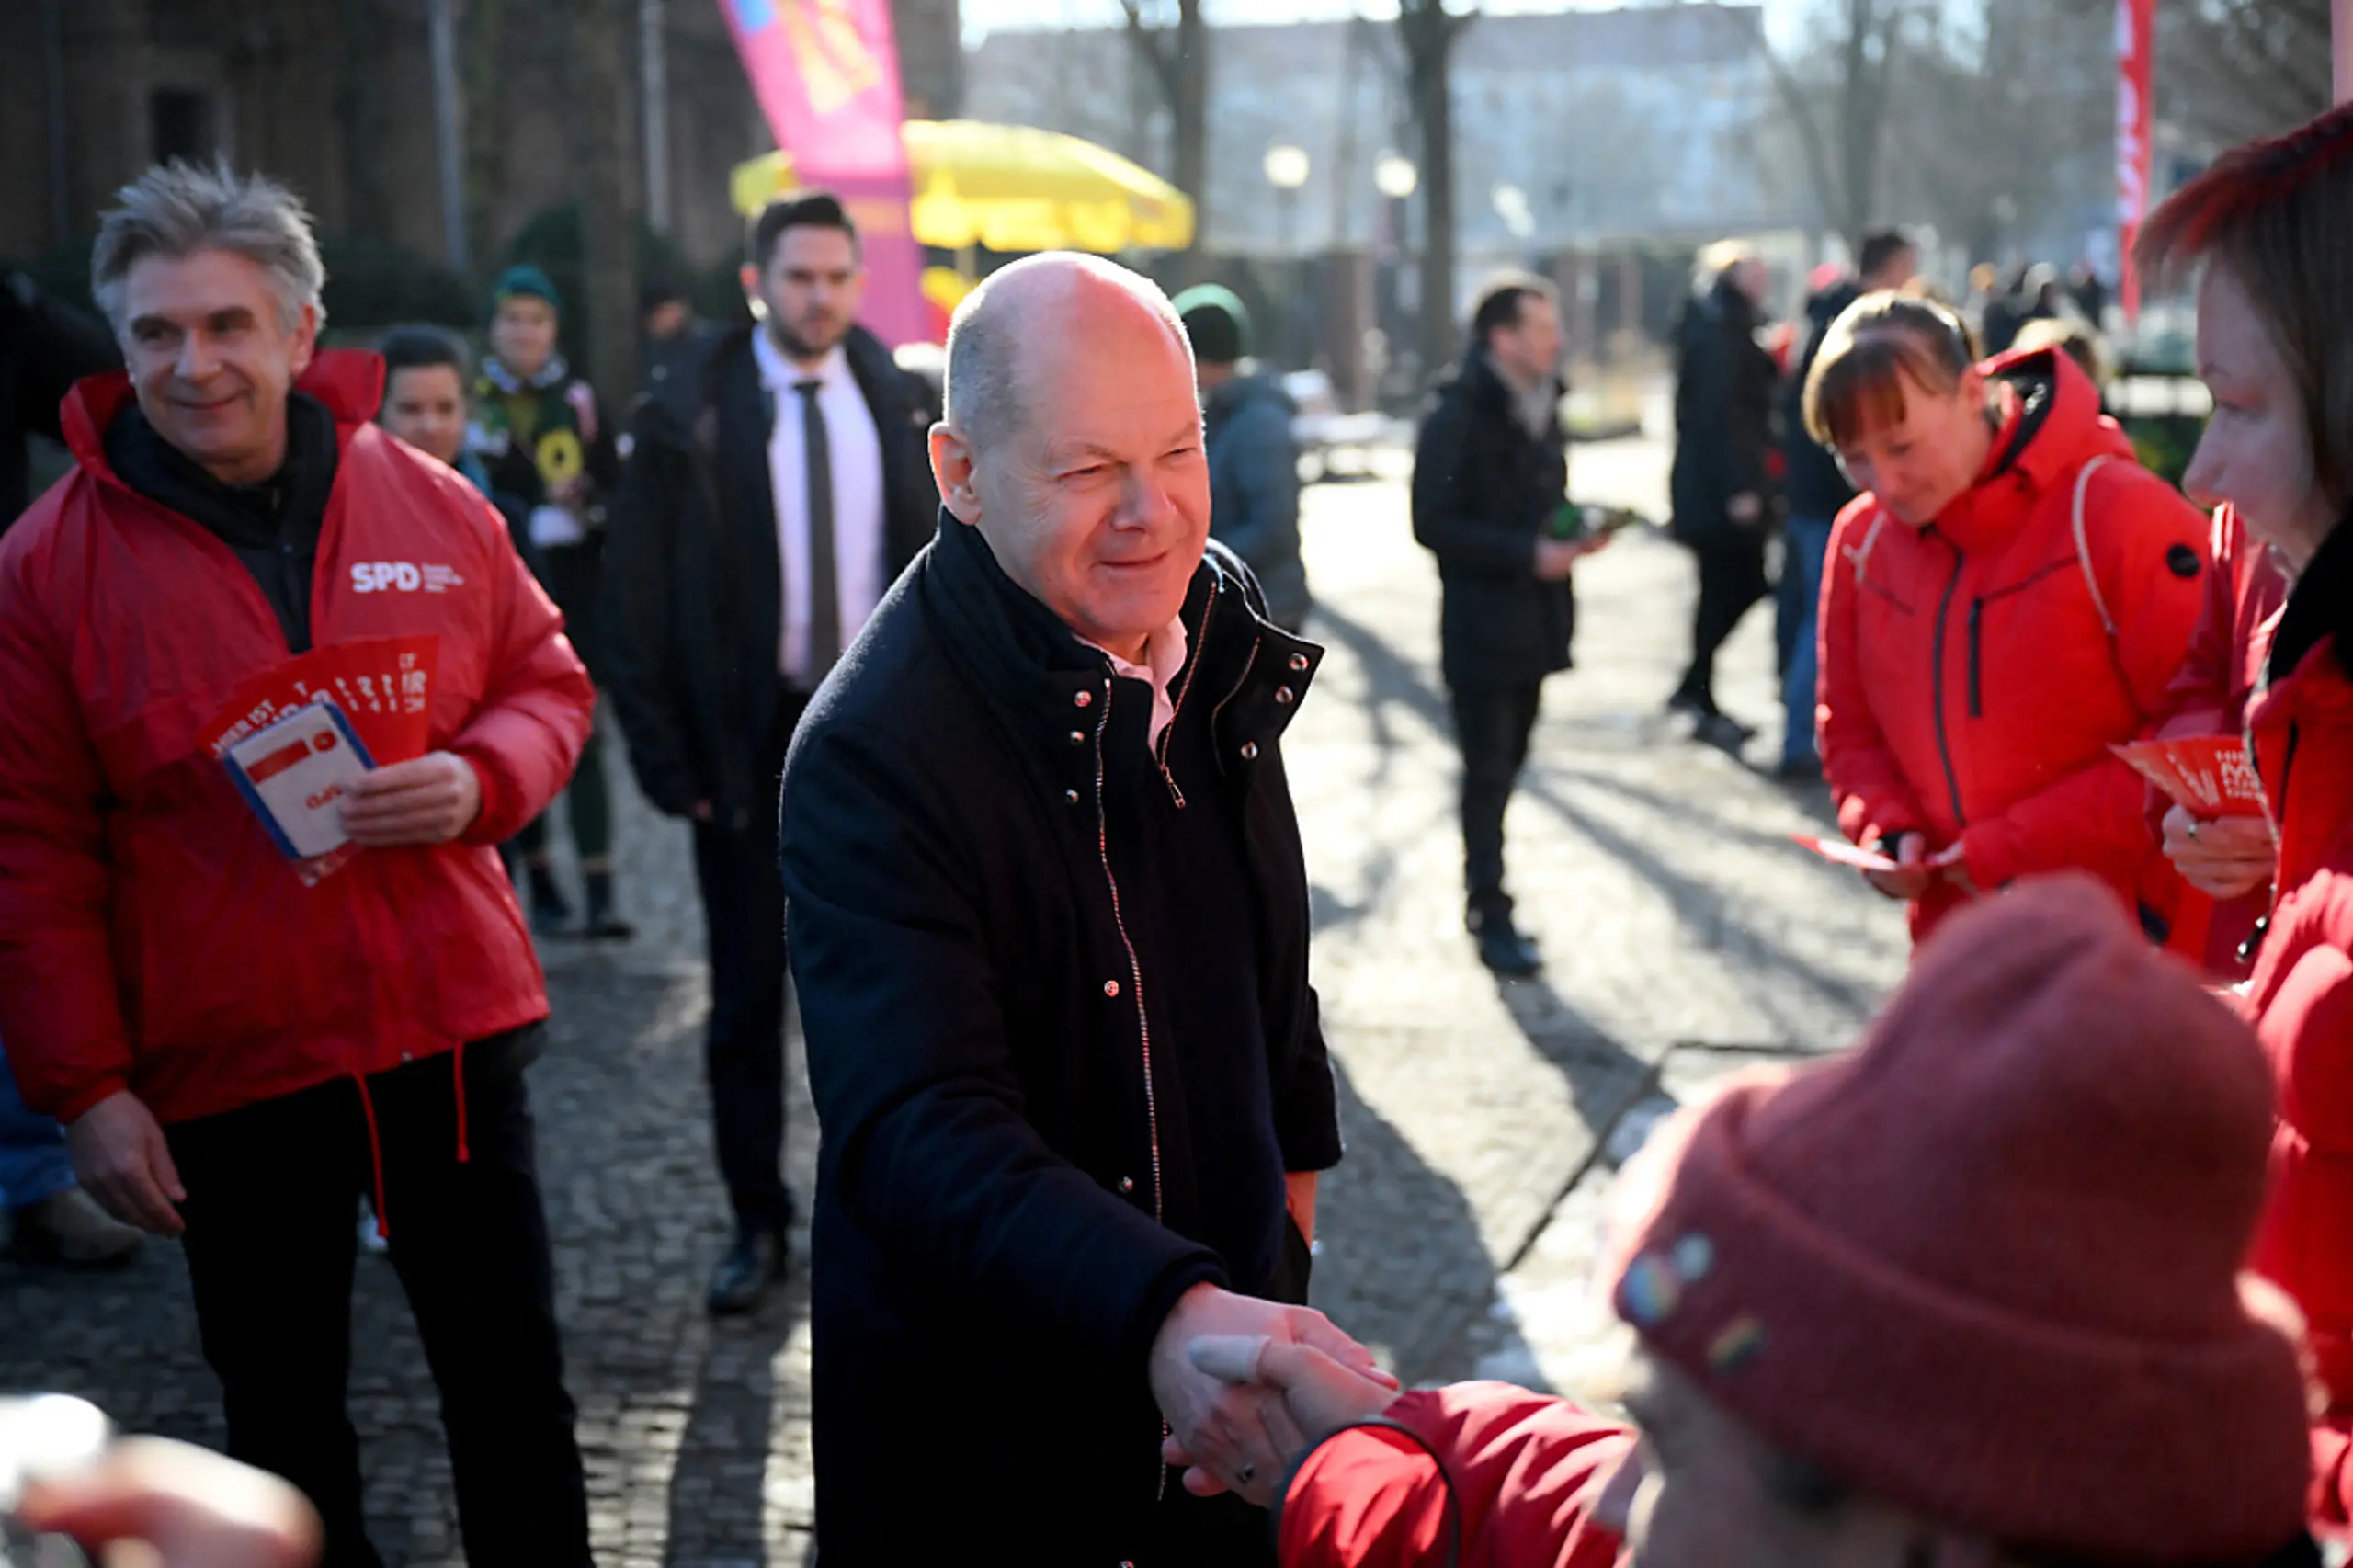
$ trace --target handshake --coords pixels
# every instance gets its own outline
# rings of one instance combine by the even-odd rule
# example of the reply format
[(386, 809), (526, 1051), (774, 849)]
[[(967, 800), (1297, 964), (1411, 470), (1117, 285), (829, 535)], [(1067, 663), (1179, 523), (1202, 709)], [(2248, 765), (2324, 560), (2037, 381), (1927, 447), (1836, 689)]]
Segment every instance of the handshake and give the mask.
[(1363, 1347), (1314, 1310), (1245, 1297), (1203, 1283), (1188, 1290), (1164, 1322), (1153, 1344), (1149, 1369), (1151, 1389), (1171, 1432), (1163, 1448), (1166, 1463), (1186, 1468), (1185, 1486), (1199, 1496), (1230, 1491), (1260, 1506), (1269, 1506), (1284, 1478), (1304, 1454), (1332, 1434), (1379, 1415), (1396, 1398), (1401, 1385)]

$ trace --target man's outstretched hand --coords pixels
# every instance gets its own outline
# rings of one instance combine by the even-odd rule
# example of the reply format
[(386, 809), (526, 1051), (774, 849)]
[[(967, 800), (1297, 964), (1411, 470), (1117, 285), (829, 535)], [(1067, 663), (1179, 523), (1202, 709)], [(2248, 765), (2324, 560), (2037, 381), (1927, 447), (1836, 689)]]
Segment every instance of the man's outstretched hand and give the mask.
[(1313, 1310), (1249, 1298), (1204, 1283), (1188, 1290), (1165, 1320), (1153, 1345), (1149, 1365), (1150, 1386), (1171, 1432), (1163, 1452), (1169, 1464), (1186, 1466), (1185, 1485), (1199, 1496), (1229, 1490), (1259, 1506), (1267, 1505), (1288, 1465), (1311, 1444), (1279, 1389), (1230, 1381), (1199, 1366), (1192, 1352), (1195, 1341), (1233, 1339), (1310, 1348), (1369, 1387), (1384, 1390), (1383, 1406), (1399, 1386), (1366, 1349)]
[[(1264, 1336), (1207, 1336), (1192, 1341), (1188, 1355), (1196, 1369), (1233, 1387), (1259, 1387), (1279, 1395), (1289, 1416), (1310, 1448), (1386, 1410), (1399, 1394), (1394, 1380), (1371, 1378), (1309, 1344), (1279, 1341)], [(1286, 1469), (1300, 1457), (1295, 1453), (1285, 1456)]]

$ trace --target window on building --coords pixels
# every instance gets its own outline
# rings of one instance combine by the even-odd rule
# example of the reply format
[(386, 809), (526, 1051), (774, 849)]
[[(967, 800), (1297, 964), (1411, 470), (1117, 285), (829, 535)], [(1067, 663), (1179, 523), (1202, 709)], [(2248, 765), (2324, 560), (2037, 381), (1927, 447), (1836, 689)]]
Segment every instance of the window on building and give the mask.
[(153, 158), (158, 164), (176, 157), (193, 162), (210, 158), (218, 149), (216, 120), (212, 97), (204, 92), (184, 88), (160, 88), (152, 93), (150, 102)]

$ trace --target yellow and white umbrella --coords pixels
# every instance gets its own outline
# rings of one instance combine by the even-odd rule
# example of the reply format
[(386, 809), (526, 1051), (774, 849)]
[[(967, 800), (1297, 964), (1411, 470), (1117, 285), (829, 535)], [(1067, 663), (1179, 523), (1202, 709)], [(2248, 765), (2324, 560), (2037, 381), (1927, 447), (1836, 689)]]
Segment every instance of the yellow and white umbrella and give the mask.
[[(1181, 191), (1126, 158), (1084, 140), (1035, 128), (964, 120), (914, 120), (902, 127), (912, 169), (912, 229), (920, 244), (957, 252), (976, 245), (1008, 254), (1071, 248), (1107, 255), (1129, 249), (1181, 249), (1191, 244), (1195, 223), (1194, 205)], [(798, 187), (790, 154), (778, 151), (736, 165), (731, 179), (734, 206), (748, 218), (778, 197)]]

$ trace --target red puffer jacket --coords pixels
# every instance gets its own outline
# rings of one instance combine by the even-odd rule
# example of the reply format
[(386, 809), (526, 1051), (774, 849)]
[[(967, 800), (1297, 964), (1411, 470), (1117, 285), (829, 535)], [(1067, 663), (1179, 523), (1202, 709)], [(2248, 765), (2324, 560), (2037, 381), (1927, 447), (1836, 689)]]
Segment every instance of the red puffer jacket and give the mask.
[(2277, 893), (2247, 994), (2260, 1037), (2274, 1067), (2279, 1089), (2270, 1200), (2255, 1248), (2253, 1266), (2297, 1299), (2336, 1415), (2353, 1417), (2353, 685), (2345, 664), (2353, 652), (2353, 530), (2340, 526), (2303, 574), (2277, 625), (2266, 687), (2248, 715), (2249, 739), (2280, 835)]
[[(2266, 547), (2249, 539), (2234, 508), (2225, 506), (2214, 516), (2202, 608), (2185, 661), (2168, 688), (2156, 734), (2164, 739), (2243, 733), (2246, 711), (2261, 678), (2274, 625), (2287, 595), (2287, 581)], [(2172, 948), (2188, 959), (2201, 960), (2209, 974), (2229, 982), (2245, 978), (2249, 965), (2236, 956), (2271, 901), (2268, 885), (2221, 905), (2184, 885), (2174, 916)], [(2152, 831), (2159, 834), (2171, 800), (2152, 787), (2149, 792)]]
[(1312, 1452), (1295, 1473), (1279, 1507), (1279, 1560), (1284, 1568), (1375, 1568), (1441, 1562), (1459, 1523), (1461, 1568), (1608, 1568), (1620, 1557), (1620, 1540), (1591, 1517), (1598, 1494), (1633, 1443), (1633, 1432), (1559, 1400), (1500, 1382), (1461, 1383), (1403, 1395), (1386, 1413), (1392, 1426), (1359, 1428), (1339, 1434)]
[[(240, 683), (290, 657), (282, 631), (247, 570), (215, 534), (129, 490), (106, 462), (101, 433), (132, 398), (123, 374), (84, 381), (66, 401), (63, 424), (79, 469), (56, 484), (0, 541), (0, 1028), (28, 1104), (65, 1120), (128, 1087), (166, 1122), (227, 1110), (350, 1074), (368, 1074), (545, 1017), (544, 981), (494, 846), (536, 814), (567, 778), (590, 724), (593, 692), (552, 607), (517, 556), (504, 526), (467, 482), (372, 426), (383, 369), (374, 355), (323, 351), (300, 385), (335, 414), (341, 453), (313, 574), (312, 617), (317, 642), (428, 631), (440, 637), (427, 745), (466, 756), (482, 780), (482, 812), (459, 845), (369, 852), (314, 887), (304, 887), (197, 736)], [(415, 563), (415, 573), (377, 573), (379, 563)]]
[[(2208, 544), (2205, 517), (2136, 461), (2117, 425), (2099, 415), (2096, 389), (2065, 355), (2044, 349), (2002, 357), (1986, 369), (2018, 391), (1984, 477), (1925, 528), (1904, 527), (1866, 493), (1842, 513), (1830, 542), (1820, 617), (1822, 751), (1844, 832), (1859, 845), (1919, 831), (1934, 852), (1960, 843), (1971, 881), (1986, 892), (2027, 873), (2073, 868), (2102, 876), (2128, 903), (2169, 909), (2181, 885), (2148, 832), (2142, 780), (2108, 748), (2146, 734), (2198, 619)], [(1967, 896), (1942, 880), (1911, 909), (1915, 941)]]

